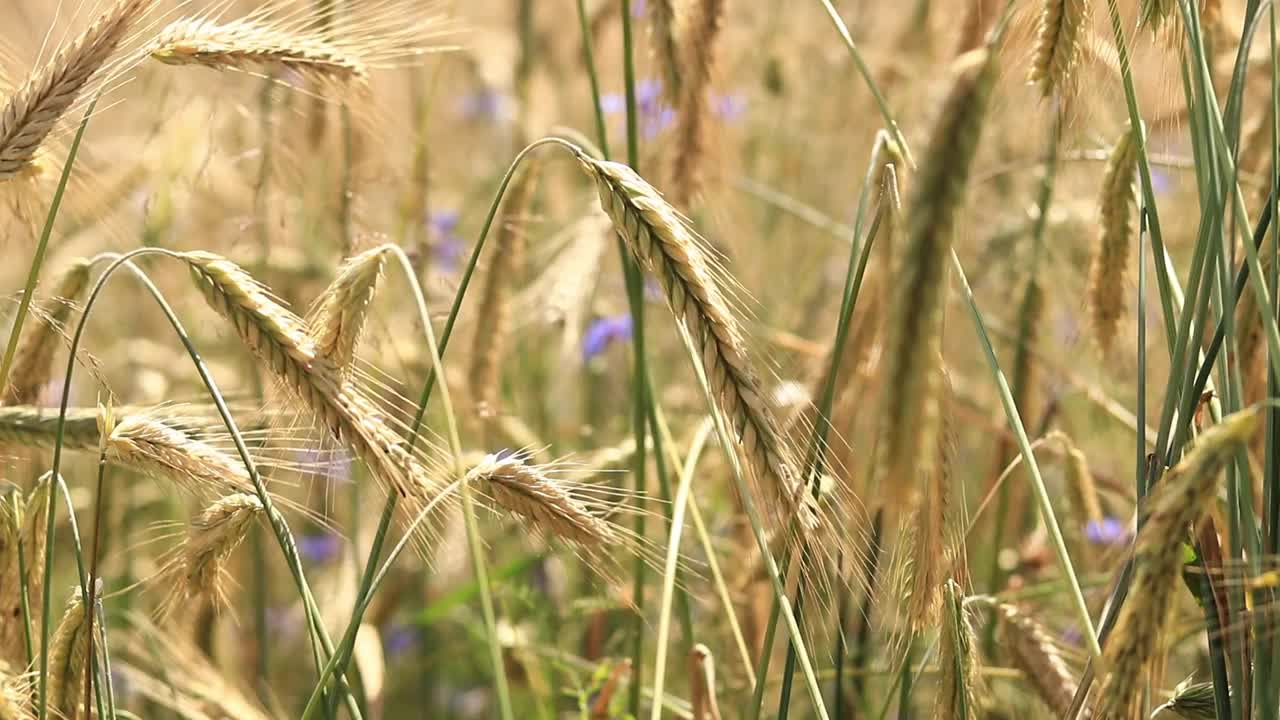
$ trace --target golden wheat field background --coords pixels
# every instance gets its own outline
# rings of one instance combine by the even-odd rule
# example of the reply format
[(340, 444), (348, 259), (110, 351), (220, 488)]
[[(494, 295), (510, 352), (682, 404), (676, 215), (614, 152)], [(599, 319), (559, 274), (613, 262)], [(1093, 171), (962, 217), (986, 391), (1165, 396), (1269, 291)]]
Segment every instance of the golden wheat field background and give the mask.
[(3, 0), (0, 12), (0, 720), (88, 719), (729, 718), (1280, 720), (1280, 307), (1277, 303), (1278, 28), (1273, 3), (1251, 0)]

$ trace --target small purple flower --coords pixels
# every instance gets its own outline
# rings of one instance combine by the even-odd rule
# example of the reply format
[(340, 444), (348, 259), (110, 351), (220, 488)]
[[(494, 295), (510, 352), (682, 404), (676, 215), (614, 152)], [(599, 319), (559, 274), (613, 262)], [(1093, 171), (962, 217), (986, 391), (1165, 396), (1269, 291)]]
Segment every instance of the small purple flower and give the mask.
[(632, 0), (631, 9), (632, 18), (642, 18), (645, 14), (647, 8), (647, 4), (646, 0)]
[(460, 218), (460, 213), (452, 208), (431, 213), (427, 221), (427, 226), (433, 241), (432, 245), (434, 261), (446, 272), (453, 272), (459, 267), (462, 256), (465, 250), (465, 244), (457, 231)]
[(1127, 526), (1118, 519), (1113, 517), (1106, 517), (1100, 521), (1092, 520), (1087, 524), (1085, 531), (1086, 539), (1092, 544), (1113, 546), (1127, 544), (1129, 537), (1129, 531)]
[[(636, 104), (641, 133), (647, 139), (653, 138), (671, 125), (675, 118), (675, 112), (670, 106), (662, 102), (662, 83), (654, 79), (648, 79), (638, 82), (635, 89), (636, 97)], [(620, 93), (602, 95), (600, 102), (601, 110), (606, 114), (616, 114), (626, 112), (625, 95)]]
[(1176, 179), (1168, 171), (1158, 167), (1151, 167), (1151, 176), (1152, 188), (1157, 195), (1166, 195), (1176, 189), (1177, 185)]
[(415, 625), (398, 624), (390, 628), (384, 638), (384, 651), (389, 656), (396, 656), (401, 655), (415, 648), (421, 642), (420, 631)]
[(1070, 646), (1080, 646), (1082, 642), (1083, 638), (1079, 629), (1073, 626), (1067, 628), (1062, 631), (1061, 635), (1063, 643)]
[(511, 104), (506, 96), (491, 88), (485, 87), (463, 96), (459, 101), (459, 114), (467, 120), (480, 120), (494, 122), (504, 122), (512, 116)]
[(629, 340), (632, 335), (632, 317), (628, 314), (598, 318), (589, 325), (583, 337), (583, 358), (586, 362), (599, 355), (613, 342)]
[(713, 109), (716, 115), (723, 121), (727, 123), (733, 123), (745, 116), (747, 109), (747, 99), (744, 93), (737, 92), (722, 94), (713, 95)]
[(645, 299), (651, 301), (658, 301), (663, 299), (663, 291), (657, 280), (651, 275), (646, 275), (644, 280), (643, 293)]
[(297, 607), (290, 606), (267, 608), (266, 617), (268, 626), (278, 639), (288, 641), (300, 636), (302, 628), (302, 617)]
[(329, 563), (336, 559), (342, 551), (343, 541), (341, 537), (330, 531), (321, 531), (314, 533), (306, 533), (297, 537), (297, 547), (300, 555), (310, 562), (321, 564)]
[(306, 449), (299, 452), (298, 456), (303, 470), (325, 478), (330, 482), (336, 484), (342, 484), (349, 483), (352, 478), (352, 459), (350, 455), (345, 449), (325, 450), (316, 450)]

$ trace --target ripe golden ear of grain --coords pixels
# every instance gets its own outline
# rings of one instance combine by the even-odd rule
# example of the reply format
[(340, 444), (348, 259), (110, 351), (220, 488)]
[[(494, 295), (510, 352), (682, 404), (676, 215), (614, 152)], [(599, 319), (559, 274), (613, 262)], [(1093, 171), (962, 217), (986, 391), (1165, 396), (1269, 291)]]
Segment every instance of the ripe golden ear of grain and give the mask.
[(1099, 212), (1102, 227), (1091, 266), (1087, 297), (1096, 342), (1104, 354), (1110, 351), (1118, 332), (1120, 319), (1124, 313), (1125, 288), (1128, 269), (1131, 239), (1133, 235), (1132, 214), (1136, 204), (1134, 185), (1138, 145), (1132, 129), (1127, 129), (1118, 139), (1109, 156), (1099, 198)]
[(963, 603), (963, 592), (954, 580), (947, 580), (943, 590), (943, 621), (939, 631), (939, 679), (934, 711), (934, 720), (974, 720), (982, 716), (980, 701), (982, 694), (981, 668), (976, 638), (968, 612)]
[(1057, 90), (1065, 92), (1070, 88), (1078, 59), (1082, 40), (1088, 26), (1090, 10), (1089, 0), (1042, 0), (1033, 60), (1028, 75), (1028, 81), (1038, 84), (1043, 96), (1047, 97)]
[(1078, 683), (1051, 636), (1039, 622), (1013, 605), (1001, 604), (996, 607), (1000, 620), (1001, 647), (1006, 652), (1014, 667), (1022, 671), (1025, 680), (1035, 691), (1038, 697), (1059, 717), (1066, 717), (1072, 704)]

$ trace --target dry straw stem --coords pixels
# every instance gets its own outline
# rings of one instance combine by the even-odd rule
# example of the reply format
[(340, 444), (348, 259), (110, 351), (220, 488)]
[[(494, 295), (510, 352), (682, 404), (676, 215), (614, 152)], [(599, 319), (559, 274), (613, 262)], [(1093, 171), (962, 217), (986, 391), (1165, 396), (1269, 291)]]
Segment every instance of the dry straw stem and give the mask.
[(1136, 205), (1135, 178), (1138, 146), (1132, 128), (1128, 128), (1118, 139), (1109, 156), (1099, 197), (1099, 212), (1102, 227), (1097, 246), (1091, 265), (1087, 298), (1095, 339), (1103, 353), (1109, 352), (1118, 333), (1120, 319), (1124, 312), (1124, 299), (1131, 240), (1133, 233), (1132, 215)]
[(419, 459), (404, 448), (402, 439), (388, 424), (371, 400), (350, 382), (342, 382), (317, 362), (315, 345), (300, 318), (279, 303), (242, 268), (213, 253), (195, 252), (180, 254), (212, 308), (232, 322), (241, 340), (295, 399), (321, 422), (335, 440), (348, 446), (356, 456), (366, 464), (375, 479), (399, 493), (410, 502), (401, 503), (402, 517), (412, 518), (414, 511), (441, 486)]
[(1109, 671), (1097, 696), (1094, 717), (1100, 720), (1116, 720), (1133, 717), (1142, 703), (1145, 674), (1163, 642), (1176, 592), (1181, 582), (1181, 542), (1190, 528), (1198, 523), (1217, 494), (1220, 469), (1247, 441), (1259, 425), (1261, 414), (1255, 406), (1230, 415), (1201, 434), (1179, 464), (1168, 472), (1150, 496), (1145, 511), (1146, 519), (1135, 542), (1133, 587), (1135, 591), (1122, 607), (1112, 635), (1104, 650), (1104, 666)]
[(658, 277), (671, 309), (697, 349), (717, 407), (736, 439), (759, 490), (766, 490), (777, 521), (794, 517), (804, 531), (818, 527), (818, 513), (795, 465), (791, 449), (785, 441), (751, 361), (739, 322), (724, 294), (707, 253), (676, 212), (652, 186), (626, 165), (579, 156), (583, 168), (596, 180), (601, 206), (610, 217), (616, 230), (643, 268)]
[(204, 598), (218, 610), (227, 604), (225, 585), (227, 574), (225, 567), (227, 560), (244, 539), (255, 521), (263, 513), (263, 506), (255, 494), (237, 493), (220, 498), (206, 508), (191, 522), (186, 538), (173, 554), (160, 576), (173, 582), (168, 608), (187, 599)]
[(1033, 59), (1028, 75), (1029, 82), (1037, 83), (1043, 96), (1048, 97), (1056, 90), (1065, 91), (1069, 89), (1078, 60), (1083, 36), (1088, 26), (1090, 7), (1089, 0), (1042, 0)]
[(938, 436), (941, 429), (940, 392), (943, 379), (941, 364), (941, 328), (946, 294), (948, 260), (957, 216), (962, 207), (969, 170), (979, 140), (994, 74), (994, 63), (986, 49), (966, 53), (955, 62), (953, 86), (939, 113), (926, 154), (915, 177), (907, 218), (907, 236), (891, 305), (884, 349), (883, 404), (875, 475), (890, 507), (909, 507), (920, 478), (936, 472)]
[(982, 693), (980, 663), (975, 635), (960, 586), (953, 580), (948, 580), (943, 587), (943, 616), (939, 634), (939, 677), (933, 718), (937, 720), (975, 720), (982, 715), (979, 700)]
[(652, 0), (647, 7), (650, 26), (650, 36), (654, 54), (665, 78), (668, 92), (671, 96), (680, 97), (683, 81), (676, 32), (677, 21), (675, 0)]
[(497, 403), (501, 380), (501, 365), (512, 329), (511, 298), (524, 267), (527, 242), (524, 224), (532, 206), (538, 168), (536, 162), (526, 167), (510, 186), (503, 204), (501, 220), (489, 255), (491, 259), (481, 296), (472, 348), (468, 380), (473, 400), (481, 415), (491, 416), (499, 411)]
[(1048, 631), (1030, 615), (1011, 604), (999, 604), (996, 609), (1000, 619), (1000, 645), (1010, 659), (1013, 666), (1020, 670), (1037, 695), (1057, 717), (1066, 717), (1072, 703), (1078, 683)]
[(690, 701), (692, 720), (720, 720), (721, 716), (716, 696), (715, 666), (714, 657), (706, 645), (699, 643), (691, 650), (689, 662)]
[(503, 457), (490, 454), (467, 473), (468, 482), (483, 483), (488, 493), (498, 505), (525, 519), (532, 528), (545, 534), (585, 546), (614, 545), (620, 543), (620, 536), (608, 522), (592, 513), (589, 505), (540, 467), (528, 464), (515, 456)]
[(677, 202), (690, 202), (699, 187), (701, 164), (706, 151), (706, 136), (709, 122), (708, 95), (715, 67), (717, 42), (724, 16), (726, 0), (698, 0), (693, 6), (693, 10), (682, 45), (685, 51), (681, 86), (678, 97), (672, 172), (672, 193)]
[(385, 248), (379, 247), (362, 253), (345, 261), (331, 285), (323, 292), (308, 320), (316, 359), (327, 364), (328, 368), (344, 378), (348, 375), (366, 324), (371, 302), (384, 269), (386, 256)]
[(50, 641), (49, 652), (48, 707), (52, 715), (70, 720), (78, 717), (82, 709), (79, 701), (82, 696), (88, 641), (86, 618), (80, 587), (76, 587), (72, 591), (62, 617)]
[(128, 33), (150, 8), (153, 0), (118, 0), (71, 43), (58, 51), (55, 56), (32, 74), (8, 99), (0, 116), (0, 182), (14, 178), (31, 164), (47, 138), (70, 108), (90, 81), (107, 62)]
[(16, 349), (9, 385), (0, 391), (0, 405), (16, 405), (35, 402), (49, 381), (53, 367), (53, 356), (66, 323), (87, 286), (90, 274), (91, 264), (88, 260), (78, 260), (62, 274), (56, 295), (41, 302), (34, 312), (33, 322), (29, 324)]

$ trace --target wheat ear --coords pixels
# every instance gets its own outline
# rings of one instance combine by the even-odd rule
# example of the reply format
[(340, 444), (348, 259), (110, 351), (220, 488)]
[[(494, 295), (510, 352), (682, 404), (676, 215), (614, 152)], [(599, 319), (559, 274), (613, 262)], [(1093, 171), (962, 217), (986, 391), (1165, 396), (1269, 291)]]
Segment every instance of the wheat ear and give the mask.
[(697, 349), (716, 404), (732, 430), (754, 478), (778, 502), (770, 504), (778, 511), (796, 519), (805, 530), (818, 527), (817, 511), (796, 468), (791, 451), (787, 445), (750, 360), (742, 330), (717, 280), (705, 251), (674, 210), (652, 186), (626, 165), (579, 156), (583, 168), (596, 182), (602, 208), (610, 216), (615, 229), (642, 267), (659, 278), (670, 308)]
[(76, 303), (87, 287), (91, 265), (86, 259), (74, 263), (61, 276), (55, 296), (40, 303), (31, 323), (23, 334), (15, 353), (9, 386), (0, 390), (0, 405), (16, 405), (35, 402), (50, 379), (53, 358), (64, 325), (74, 311)]
[(47, 690), (50, 713), (71, 720), (77, 716), (85, 676), (88, 642), (86, 615), (80, 587), (76, 587), (72, 591), (61, 619), (50, 641), (48, 652), (49, 676)]
[[(21, 566), (19, 555), (30, 551), (20, 547), (24, 540), (24, 520), (26, 497), (17, 487), (9, 487), (0, 497), (0, 616), (6, 620), (0, 624), (0, 666), (6, 663), (15, 666), (25, 665), (25, 650), (23, 638), (23, 624), (21, 596)], [(0, 707), (3, 707), (4, 683), (0, 681)], [(0, 720), (5, 716), (0, 712)]]
[(511, 329), (511, 296), (524, 265), (524, 257), (527, 244), (524, 223), (532, 205), (538, 167), (533, 163), (511, 184), (503, 204), (501, 222), (490, 254), (491, 259), (481, 297), (472, 349), (468, 379), (472, 397), (481, 415), (490, 416), (498, 412), (497, 403), (501, 380), (500, 371)]
[(161, 574), (172, 585), (167, 608), (189, 599), (202, 598), (210, 602), (216, 610), (227, 605), (225, 585), (227, 577), (226, 562), (244, 539), (255, 522), (263, 512), (263, 507), (257, 495), (238, 493), (220, 498), (204, 509), (192, 520), (186, 537), (170, 558)]
[(8, 675), (4, 670), (0, 669), (0, 720), (31, 720), (33, 716), (30, 704), (30, 694), (23, 679)]
[(653, 0), (647, 7), (650, 26), (650, 36), (654, 54), (665, 78), (668, 92), (678, 98), (682, 87), (682, 75), (679, 61), (680, 57), (676, 31), (677, 21), (675, 0)]
[(608, 522), (592, 513), (587, 505), (538, 466), (528, 464), (516, 457), (503, 457), (488, 455), (467, 473), (468, 482), (482, 483), (496, 504), (526, 520), (531, 527), (545, 534), (574, 542), (584, 546), (615, 544), (620, 540), (618, 534)]
[(943, 616), (939, 634), (939, 678), (933, 718), (937, 720), (975, 720), (983, 715), (979, 701), (982, 687), (977, 642), (961, 588), (954, 580), (948, 580), (943, 587)]
[(887, 338), (881, 357), (885, 358), (883, 406), (875, 476), (888, 494), (890, 506), (911, 506), (910, 497), (920, 478), (935, 472), (940, 417), (939, 392), (943, 377), (941, 366), (941, 334), (948, 266), (956, 218), (962, 206), (970, 167), (979, 141), (995, 67), (987, 49), (968, 52), (956, 61), (952, 88), (939, 113), (926, 154), (915, 179), (907, 217), (907, 238), (890, 309)]
[(1040, 699), (1059, 717), (1066, 717), (1071, 706), (1078, 684), (1077, 680), (1067, 665), (1059, 649), (1043, 626), (1032, 617), (1011, 604), (999, 604), (996, 609), (1000, 619), (1000, 632), (1001, 646), (1009, 656), (1014, 666), (1021, 671)]
[(1104, 650), (1104, 666), (1109, 671), (1098, 691), (1094, 717), (1107, 720), (1133, 717), (1142, 702), (1143, 679), (1165, 636), (1175, 593), (1179, 586), (1182, 561), (1181, 542), (1190, 528), (1198, 523), (1217, 494), (1220, 470), (1248, 440), (1260, 423), (1261, 413), (1254, 407), (1230, 415), (1201, 434), (1181, 461), (1169, 471), (1149, 497), (1145, 510), (1146, 518), (1135, 543), (1133, 587), (1137, 589), (1122, 607), (1114, 630)]
[(1065, 486), (1069, 499), (1069, 506), (1076, 515), (1076, 526), (1082, 529), (1092, 522), (1099, 522), (1103, 520), (1103, 515), (1095, 481), (1086, 455), (1065, 433), (1057, 432), (1052, 435), (1062, 447), (1065, 458)]
[(380, 247), (362, 253), (345, 261), (333, 282), (321, 295), (308, 321), (317, 361), (322, 361), (342, 378), (347, 378), (365, 327), (370, 305), (385, 266), (386, 248)]
[(708, 117), (707, 96), (715, 68), (717, 42), (725, 11), (726, 0), (699, 0), (695, 5), (683, 45), (686, 54), (676, 117), (672, 173), (672, 193), (678, 202), (690, 203), (699, 186), (701, 164), (705, 151)]
[(1099, 212), (1102, 228), (1091, 266), (1087, 298), (1096, 342), (1104, 353), (1109, 352), (1118, 333), (1119, 323), (1124, 311), (1124, 298), (1131, 239), (1133, 235), (1132, 215), (1136, 200), (1134, 185), (1138, 145), (1134, 137), (1135, 130), (1127, 129), (1120, 137), (1109, 156), (1099, 198)]
[(1089, 0), (1042, 0), (1033, 59), (1028, 75), (1028, 80), (1038, 85), (1043, 96), (1049, 97), (1055, 90), (1065, 91), (1070, 88), (1074, 71), (1078, 61), (1083, 36), (1088, 26), (1090, 7)]
[(254, 19), (237, 20), (221, 23), (208, 19), (191, 18), (177, 20), (162, 29), (146, 48), (152, 58), (170, 65), (198, 65), (211, 68), (239, 70), (285, 68), (328, 80), (347, 82), (366, 79), (368, 70), (360, 58), (348, 52), (318, 33), (281, 29)]
[(31, 75), (8, 99), (0, 116), (0, 182), (13, 178), (30, 165), (49, 135), (90, 81), (104, 66), (131, 29), (151, 7), (152, 0), (118, 0), (71, 43), (58, 51), (55, 56)]

